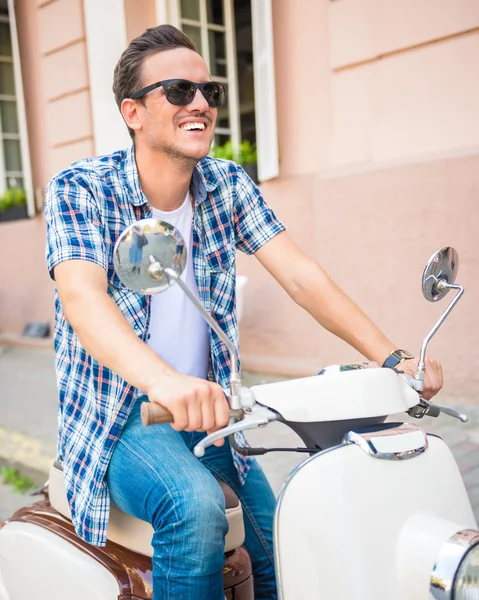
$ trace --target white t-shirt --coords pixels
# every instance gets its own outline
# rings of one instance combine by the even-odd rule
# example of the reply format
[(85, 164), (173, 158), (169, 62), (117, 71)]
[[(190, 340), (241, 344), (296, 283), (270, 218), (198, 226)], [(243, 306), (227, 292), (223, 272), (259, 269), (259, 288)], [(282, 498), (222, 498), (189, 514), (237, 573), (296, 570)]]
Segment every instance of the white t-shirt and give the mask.
[[(206, 379), (208, 372), (209, 344), (209, 334), (207, 324), (197, 309), (178, 285), (174, 285), (163, 292), (152, 295), (148, 345), (166, 362), (176, 370), (181, 373)], [(190, 193), (188, 192), (184, 202), (178, 209), (171, 211), (163, 211), (153, 208), (152, 217), (166, 222), (177, 228), (183, 237), (187, 252), (187, 263), (181, 277), (192, 292), (198, 297), (198, 290), (194, 272), (192, 256), (192, 227), (193, 213)]]

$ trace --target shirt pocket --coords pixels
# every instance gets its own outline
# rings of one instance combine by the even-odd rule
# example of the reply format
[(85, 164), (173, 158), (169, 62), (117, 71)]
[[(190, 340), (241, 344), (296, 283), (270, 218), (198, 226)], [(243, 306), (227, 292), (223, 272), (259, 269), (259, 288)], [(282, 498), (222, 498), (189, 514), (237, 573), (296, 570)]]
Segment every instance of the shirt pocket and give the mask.
[(206, 261), (208, 269), (212, 274), (219, 273), (228, 273), (234, 269), (234, 254), (232, 250), (225, 247), (223, 247), (206, 254)]
[(231, 317), (235, 310), (235, 261), (234, 250), (225, 248), (221, 248), (206, 255), (206, 260), (210, 276), (210, 289), (211, 311), (217, 322), (221, 323), (225, 322)]

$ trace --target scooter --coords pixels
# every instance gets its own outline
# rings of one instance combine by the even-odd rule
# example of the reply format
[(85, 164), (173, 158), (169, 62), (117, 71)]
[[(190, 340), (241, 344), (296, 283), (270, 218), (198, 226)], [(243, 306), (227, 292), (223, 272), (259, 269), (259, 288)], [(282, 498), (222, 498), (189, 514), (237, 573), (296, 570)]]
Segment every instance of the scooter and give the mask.
[[(186, 263), (186, 248), (178, 243), (179, 235), (169, 224), (161, 223), (162, 235), (158, 235), (159, 221), (150, 219), (139, 222), (149, 241), (139, 274), (133, 273), (127, 259), (132, 236), (129, 228), (121, 235), (115, 248), (115, 266), (122, 283), (140, 293), (156, 293), (177, 282), (230, 351), (232, 370), (228, 396), (231, 418), (228, 426), (204, 438), (193, 450), (199, 458), (218, 438), (229, 436), (230, 443), (241, 453), (255, 455), (286, 449), (239, 447), (233, 434), (282, 420), (300, 435), (306, 447), (288, 450), (305, 452), (310, 456), (291, 473), (280, 492), (275, 517), (275, 560), (279, 597), (283, 599), (314, 598), (372, 600), (474, 599), (479, 592), (479, 531), (457, 466), (445, 442), (410, 423), (386, 423), (387, 416), (408, 413), (411, 417), (437, 416), (442, 412), (464, 421), (468, 418), (449, 407), (433, 404), (419, 397), (424, 385), (424, 363), (427, 344), (464, 292), (455, 282), (458, 262), (453, 248), (443, 248), (430, 259), (423, 276), (423, 292), (430, 301), (437, 301), (453, 288), (458, 293), (423, 343), (416, 379), (410, 380), (390, 369), (354, 368), (316, 376), (248, 388), (242, 387), (234, 348), (226, 336), (179, 277)], [(19, 510), (0, 530), (0, 600), (17, 600), (33, 597), (76, 598), (151, 598), (151, 563), (144, 548), (150, 544), (152, 530), (118, 511), (118, 539), (109, 541), (110, 551), (82, 544), (51, 491), (56, 490), (64, 494), (60, 472), (59, 484), (50, 478), (50, 502), (39, 503), (44, 508)], [(171, 416), (159, 405), (142, 403), (143, 424), (171, 421)], [(247, 577), (232, 590), (225, 589), (225, 598), (253, 599), (251, 573), (245, 569)], [(27, 563), (31, 582), (21, 581)], [(134, 558), (127, 549), (137, 542)]]

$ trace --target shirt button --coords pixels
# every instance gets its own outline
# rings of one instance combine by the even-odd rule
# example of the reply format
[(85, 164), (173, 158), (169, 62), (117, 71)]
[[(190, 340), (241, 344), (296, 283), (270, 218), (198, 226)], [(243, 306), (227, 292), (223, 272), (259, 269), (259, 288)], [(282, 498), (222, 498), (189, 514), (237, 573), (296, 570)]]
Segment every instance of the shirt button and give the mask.
[(139, 325), (137, 324), (135, 324), (134, 327), (135, 330), (138, 330), (139, 329)]
[(147, 339), (148, 341), (151, 337), (151, 335), (149, 332), (147, 335)]

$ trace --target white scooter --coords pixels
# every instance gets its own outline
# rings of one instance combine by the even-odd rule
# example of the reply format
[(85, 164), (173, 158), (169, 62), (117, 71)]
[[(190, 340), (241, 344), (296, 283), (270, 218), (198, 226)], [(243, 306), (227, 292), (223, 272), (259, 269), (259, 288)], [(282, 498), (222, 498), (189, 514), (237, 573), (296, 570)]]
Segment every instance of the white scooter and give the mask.
[[(433, 599), (471, 600), (479, 596), (479, 531), (456, 463), (444, 442), (409, 423), (385, 423), (387, 416), (407, 411), (412, 417), (438, 416), (441, 411), (464, 421), (468, 418), (451, 408), (435, 405), (423, 400), (410, 384), (422, 391), (426, 345), (464, 291), (454, 283), (457, 270), (457, 256), (454, 250), (446, 247), (431, 257), (422, 279), (425, 296), (435, 302), (452, 288), (459, 292), (423, 344), (417, 377), (411, 382), (389, 369), (358, 369), (248, 388), (241, 387), (235, 353), (231, 343), (179, 277), (187, 260), (180, 234), (167, 224), (150, 219), (139, 222), (149, 240), (139, 275), (127, 261), (133, 237), (129, 228), (121, 236), (115, 248), (115, 267), (124, 284), (141, 293), (157, 293), (178, 282), (231, 352), (232, 371), (230, 392), (231, 420), (227, 427), (203, 439), (194, 450), (198, 457), (218, 438), (228, 436), (233, 445), (235, 432), (261, 427), (279, 419), (300, 434), (307, 448), (298, 449), (311, 455), (291, 473), (280, 494), (275, 517), (275, 557), (279, 597), (285, 600), (311, 599), (346, 600), (426, 600)], [(111, 576), (113, 561), (118, 570), (131, 571), (131, 556), (118, 544), (102, 560), (70, 531), (69, 539), (60, 538), (54, 528), (14, 515), (0, 531), (0, 600), (35, 598), (63, 599), (152, 598), (151, 573), (128, 596)], [(145, 558), (152, 532), (150, 526), (119, 513), (113, 523), (119, 530), (118, 543), (137, 541), (136, 554)], [(159, 405), (142, 403), (142, 417), (145, 425), (172, 419)], [(251, 576), (247, 575), (247, 587), (225, 590), (225, 597), (240, 600), (252, 600)], [(275, 449), (237, 448), (241, 453), (262, 454)], [(25, 583), (27, 571), (34, 581)], [(83, 596), (75, 593), (80, 586)], [(44, 526), (44, 536), (37, 533)]]

